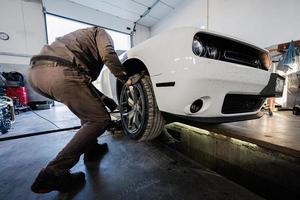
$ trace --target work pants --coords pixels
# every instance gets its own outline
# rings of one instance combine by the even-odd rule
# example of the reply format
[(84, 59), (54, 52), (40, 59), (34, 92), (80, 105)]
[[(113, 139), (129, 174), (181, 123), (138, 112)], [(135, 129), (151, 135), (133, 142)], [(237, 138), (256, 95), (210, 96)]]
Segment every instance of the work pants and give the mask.
[(54, 100), (64, 103), (76, 116), (80, 118), (82, 125), (80, 129), (69, 142), (47, 166), (46, 169), (58, 175), (69, 170), (79, 161), (80, 155), (88, 151), (91, 146), (97, 142), (97, 138), (103, 133), (110, 122), (110, 116), (102, 102), (95, 92), (91, 88), (90, 81), (90, 77), (68, 67), (59, 66), (58, 67), (54, 61), (53, 64), (47, 64), (35, 66), (29, 70), (28, 80), (34, 90), (43, 95)]

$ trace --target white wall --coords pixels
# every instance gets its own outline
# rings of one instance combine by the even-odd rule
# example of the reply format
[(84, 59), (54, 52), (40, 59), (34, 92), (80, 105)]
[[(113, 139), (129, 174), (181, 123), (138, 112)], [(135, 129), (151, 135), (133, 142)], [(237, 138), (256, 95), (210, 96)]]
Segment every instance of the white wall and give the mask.
[(5, 71), (3, 72), (17, 71), (21, 73), (25, 76), (25, 84), (28, 94), (30, 101), (37, 100), (42, 101), (47, 99), (38, 94), (34, 92), (30, 86), (26, 81), (27, 77), (27, 72), (29, 68), (29, 62), (31, 56), (38, 53), (43, 45), (46, 43), (46, 38), (44, 18), (41, 1), (37, 0), (23, 1), (25, 0), (1, 0), (0, 13), (0, 32), (6, 32), (10, 37), (10, 39), (6, 41), (0, 40), (0, 72)]
[(171, 29), (176, 27), (187, 26), (206, 27), (207, 23), (207, 0), (186, 0), (177, 6), (177, 8), (162, 20), (158, 23), (151, 27), (151, 36), (155, 35), (160, 32), (166, 30)]
[(134, 33), (132, 37), (133, 37), (132, 40), (132, 46), (134, 46), (140, 43), (149, 38), (150, 38), (150, 29), (147, 27), (140, 25), (137, 24), (136, 29), (135, 27), (136, 31), (135, 33)]
[(37, 0), (26, 1), (22, 0), (1, 0), (0, 13), (0, 31), (7, 33), (10, 37), (10, 39), (6, 41), (0, 40), (0, 63), (23, 64), (28, 64), (29, 62), (30, 56), (39, 52), (42, 46), (46, 41), (45, 27), (41, 1)]
[(168, 29), (180, 26), (189, 26), (191, 25), (199, 27), (204, 26), (210, 30), (231, 35), (246, 40), (263, 47), (267, 47), (278, 43), (287, 42), (291, 40), (300, 40), (300, 27), (299, 23), (300, 19), (300, 0), (214, 0), (186, 0), (176, 8), (174, 12), (158, 23), (151, 28), (151, 36)]
[(300, 0), (223, 0), (209, 0), (209, 29), (220, 32), (223, 32), (250, 41), (263, 47), (267, 47), (276, 44), (293, 40), (300, 39)]

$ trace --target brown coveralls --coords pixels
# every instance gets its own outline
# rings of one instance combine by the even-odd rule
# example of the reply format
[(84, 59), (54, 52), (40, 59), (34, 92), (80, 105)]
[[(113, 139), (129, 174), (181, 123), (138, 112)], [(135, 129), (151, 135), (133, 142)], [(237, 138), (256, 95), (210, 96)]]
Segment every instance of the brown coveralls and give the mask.
[[(115, 52), (112, 39), (106, 31), (98, 27), (91, 28), (81, 29), (56, 39), (51, 45), (45, 45), (42, 49), (40, 54), (32, 58), (32, 67), (29, 71), (28, 79), (30, 84), (36, 91), (45, 96), (54, 100), (64, 103), (74, 114), (80, 118), (82, 124), (81, 128), (57, 156), (57, 157), (48, 164), (46, 169), (58, 175), (65, 172), (73, 167), (78, 162), (80, 155), (88, 151), (91, 146), (97, 142), (97, 139), (105, 130), (110, 121), (110, 117), (103, 104), (100, 99), (96, 96), (91, 88), (90, 82), (96, 80), (99, 75), (104, 63), (116, 77), (121, 80), (125, 80), (126, 73)], [(43, 58), (42, 56), (48, 56), (69, 61), (83, 70), (74, 69), (54, 61)], [(81, 71), (87, 71), (83, 74)]]

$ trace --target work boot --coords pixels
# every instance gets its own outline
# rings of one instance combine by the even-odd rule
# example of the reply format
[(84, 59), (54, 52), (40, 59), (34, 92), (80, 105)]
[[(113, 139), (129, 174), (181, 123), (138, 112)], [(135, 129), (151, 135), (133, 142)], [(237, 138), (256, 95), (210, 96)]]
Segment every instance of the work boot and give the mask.
[(62, 192), (68, 192), (76, 189), (85, 184), (85, 175), (83, 172), (79, 172), (71, 174), (70, 172), (67, 172), (63, 174), (59, 175), (55, 175), (55, 174), (50, 172), (45, 169), (42, 169), (35, 180), (31, 187), (31, 190), (36, 193), (46, 193), (57, 190), (57, 191)]
[(107, 143), (102, 143), (104, 144), (95, 144), (88, 152), (84, 154), (84, 160), (85, 164), (87, 162), (91, 162), (100, 160), (105, 154), (108, 150), (108, 146)]

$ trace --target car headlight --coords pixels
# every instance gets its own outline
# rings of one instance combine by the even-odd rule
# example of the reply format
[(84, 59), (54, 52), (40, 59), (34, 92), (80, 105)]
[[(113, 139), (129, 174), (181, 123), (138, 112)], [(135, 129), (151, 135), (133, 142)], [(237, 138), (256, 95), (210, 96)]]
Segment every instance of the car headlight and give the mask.
[(215, 47), (209, 47), (208, 49), (208, 53), (207, 57), (213, 59), (219, 59), (220, 58), (220, 54), (219, 50)]
[(221, 53), (219, 49), (212, 44), (206, 44), (202, 42), (197, 39), (195, 39), (194, 38), (192, 47), (194, 54), (198, 55), (196, 56), (204, 57), (212, 59), (216, 59), (216, 60), (220, 59), (221, 55)]
[(201, 42), (197, 40), (193, 40), (193, 51), (197, 56), (201, 56), (205, 55), (206, 50), (205, 46), (203, 46)]

